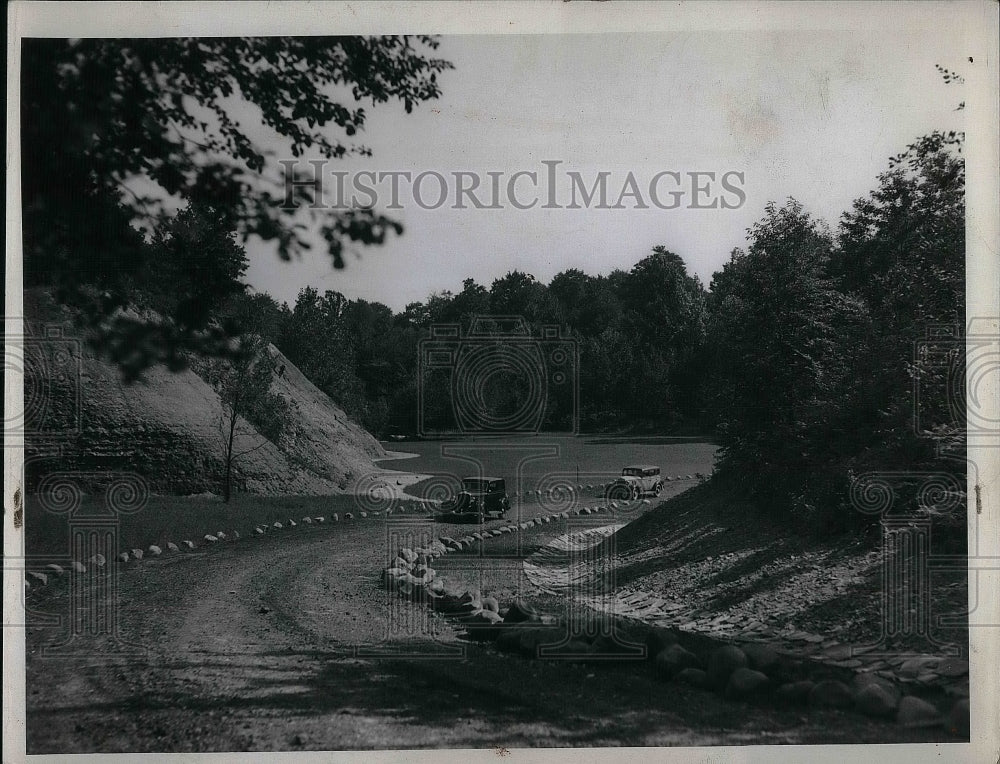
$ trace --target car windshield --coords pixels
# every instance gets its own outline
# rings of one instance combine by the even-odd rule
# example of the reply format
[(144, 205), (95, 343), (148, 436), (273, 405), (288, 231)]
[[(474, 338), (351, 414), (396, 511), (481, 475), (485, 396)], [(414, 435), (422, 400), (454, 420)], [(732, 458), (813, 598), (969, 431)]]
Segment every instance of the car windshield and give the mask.
[(476, 493), (483, 493), (488, 491), (489, 485), (489, 481), (469, 478), (463, 480), (463, 489), (466, 491)]
[(623, 476), (642, 476), (642, 470), (638, 468), (626, 468), (622, 471)]

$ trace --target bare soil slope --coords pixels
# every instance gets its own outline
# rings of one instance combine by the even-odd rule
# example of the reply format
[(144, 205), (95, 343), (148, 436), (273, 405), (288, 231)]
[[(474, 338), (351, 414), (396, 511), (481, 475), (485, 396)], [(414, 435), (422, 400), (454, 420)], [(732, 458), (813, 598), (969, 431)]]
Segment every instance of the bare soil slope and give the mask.
[[(151, 368), (140, 382), (125, 386), (115, 366), (95, 357), (71, 326), (70, 314), (41, 289), (25, 293), (26, 332), (37, 349), (27, 360), (26, 410), (35, 410), (40, 432), (28, 439), (38, 452), (62, 451), (28, 470), (35, 477), (48, 470), (137, 472), (147, 479), (153, 491), (168, 493), (220, 492), (223, 456), (222, 405), (214, 389), (191, 369), (173, 373), (162, 367)], [(236, 460), (234, 485), (240, 490), (265, 494), (329, 495), (346, 492), (359, 480), (377, 471), (373, 461), (386, 455), (380, 444), (301, 374), (273, 345), (269, 350), (284, 373), (273, 381), (273, 390), (292, 404), (280, 441), (272, 444), (245, 421), (240, 422), (236, 451), (250, 451)]]

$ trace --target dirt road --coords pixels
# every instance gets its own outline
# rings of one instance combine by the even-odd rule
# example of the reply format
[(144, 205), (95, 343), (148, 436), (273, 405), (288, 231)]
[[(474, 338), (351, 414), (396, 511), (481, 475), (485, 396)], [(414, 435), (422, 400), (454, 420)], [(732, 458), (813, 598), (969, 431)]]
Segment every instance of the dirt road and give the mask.
[[(866, 741), (919, 739), (918, 735), (847, 713), (763, 708), (725, 702), (705, 691), (653, 679), (645, 663), (599, 666), (524, 659), (464, 641), (449, 621), (380, 591), (378, 577), (386, 541), (384, 520), (289, 529), (285, 532), (129, 564), (119, 571), (121, 639), (142, 647), (140, 654), (116, 657), (109, 648), (84, 639), (71, 656), (42, 654), (63, 636), (58, 628), (42, 628), (35, 616), (27, 635), (28, 752), (308, 750), (435, 747), (619, 746)], [(32, 594), (28, 605), (37, 612), (66, 612), (67, 592), (64, 580)]]

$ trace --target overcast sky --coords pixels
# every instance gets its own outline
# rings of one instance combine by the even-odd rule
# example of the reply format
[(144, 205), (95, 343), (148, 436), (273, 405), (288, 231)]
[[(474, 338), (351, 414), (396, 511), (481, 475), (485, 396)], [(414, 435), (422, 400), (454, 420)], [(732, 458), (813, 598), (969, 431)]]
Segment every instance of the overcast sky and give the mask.
[[(739, 209), (631, 209), (576, 209), (487, 210), (421, 209), (407, 198), (403, 209), (390, 212), (407, 226), (403, 236), (347, 257), (347, 269), (335, 272), (319, 250), (292, 264), (280, 262), (271, 249), (251, 244), (248, 279), (253, 287), (291, 303), (303, 285), (385, 303), (397, 310), (436, 291), (457, 290), (468, 276), (486, 285), (514, 268), (527, 271), (545, 283), (562, 270), (576, 267), (594, 275), (632, 266), (658, 244), (678, 253), (706, 285), (762, 213), (766, 202), (792, 196), (833, 226), (852, 200), (873, 188), (889, 157), (931, 129), (962, 129), (962, 113), (954, 109), (964, 97), (959, 85), (945, 85), (933, 65), (962, 70), (962, 40), (944, 25), (896, 39), (879, 34), (821, 32), (480, 36), (444, 37), (438, 53), (456, 66), (441, 76), (442, 98), (419, 105), (410, 116), (397, 104), (371, 108), (363, 140), (375, 152), (372, 158), (331, 163), (329, 170), (437, 172), (544, 171), (543, 160), (561, 160), (560, 171), (578, 171), (589, 183), (598, 171), (608, 171), (612, 202), (631, 171), (643, 190), (658, 172), (741, 172), (746, 200)], [(436, 184), (430, 183), (427, 197), (436, 197)]]

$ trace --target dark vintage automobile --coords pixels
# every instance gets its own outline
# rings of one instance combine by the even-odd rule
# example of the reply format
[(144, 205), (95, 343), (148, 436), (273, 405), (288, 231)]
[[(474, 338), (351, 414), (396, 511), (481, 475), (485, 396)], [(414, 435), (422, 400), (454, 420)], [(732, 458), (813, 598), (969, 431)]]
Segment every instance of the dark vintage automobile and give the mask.
[(443, 510), (459, 519), (484, 521), (504, 516), (510, 508), (510, 503), (503, 478), (489, 477), (463, 478), (460, 492), (452, 499), (443, 503)]

